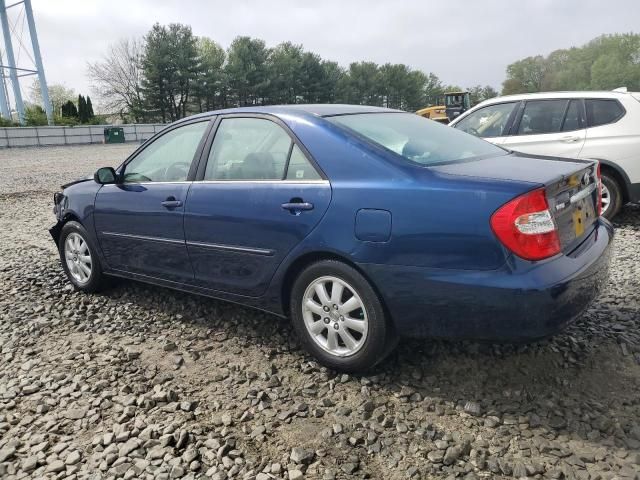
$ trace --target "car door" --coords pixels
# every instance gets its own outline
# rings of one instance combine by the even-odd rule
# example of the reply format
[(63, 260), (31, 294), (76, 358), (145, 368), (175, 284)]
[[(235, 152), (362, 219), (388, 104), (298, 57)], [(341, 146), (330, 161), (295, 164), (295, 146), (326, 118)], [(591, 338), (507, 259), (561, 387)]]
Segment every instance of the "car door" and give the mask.
[(513, 126), (511, 130), (512, 134), (506, 137), (502, 146), (509, 149), (531, 154), (577, 158), (584, 144), (586, 135), (583, 100), (579, 99), (543, 99), (526, 101), (523, 108)]
[(517, 112), (516, 108), (520, 102), (503, 102), (489, 105), (481, 108), (467, 115), (451, 126), (455, 128), (482, 138), (494, 144), (501, 145), (504, 141), (504, 137), (507, 133)]
[(196, 284), (205, 288), (249, 296), (258, 296), (264, 292), (277, 267), (291, 250), (308, 235), (324, 215), (331, 198), (331, 186), (306, 150), (278, 120), (265, 116), (228, 116), (219, 120), (211, 146), (199, 169), (198, 181), (193, 182), (187, 199), (184, 224), (187, 247), (195, 275)]
[(118, 173), (120, 180), (117, 184), (105, 185), (97, 192), (94, 211), (96, 234), (107, 263), (111, 269), (165, 279), (176, 282), (187, 282), (194, 278), (185, 243), (183, 224), (184, 204), (196, 167), (194, 160), (201, 150), (207, 128), (210, 122), (206, 119), (177, 126), (165, 132), (128, 160)]

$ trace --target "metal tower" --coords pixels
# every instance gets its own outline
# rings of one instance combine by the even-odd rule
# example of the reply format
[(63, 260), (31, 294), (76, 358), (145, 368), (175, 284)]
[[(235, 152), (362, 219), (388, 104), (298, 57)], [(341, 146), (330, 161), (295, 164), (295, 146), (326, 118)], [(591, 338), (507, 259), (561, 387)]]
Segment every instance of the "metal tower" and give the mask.
[[(7, 69), (12, 88), (15, 106), (20, 123), (24, 125), (24, 106), (19, 78), (32, 75), (38, 75), (44, 107), (49, 125), (53, 125), (53, 116), (52, 107), (49, 97), (47, 84), (39, 46), (31, 2), (31, 0), (21, 0), (7, 6), (4, 0), (0, 0), (0, 26), (3, 33), (5, 53), (7, 64), (3, 64), (3, 59), (0, 55), (0, 113), (4, 118), (11, 119), (8, 89), (5, 89)], [(22, 5), (24, 9), (23, 12), (27, 22), (32, 49), (33, 57), (27, 53), (36, 68), (24, 68), (17, 66), (14, 54), (12, 33), (16, 35), (15, 25), (11, 28), (7, 12), (10, 9)], [(19, 48), (26, 50), (21, 38), (17, 37)]]

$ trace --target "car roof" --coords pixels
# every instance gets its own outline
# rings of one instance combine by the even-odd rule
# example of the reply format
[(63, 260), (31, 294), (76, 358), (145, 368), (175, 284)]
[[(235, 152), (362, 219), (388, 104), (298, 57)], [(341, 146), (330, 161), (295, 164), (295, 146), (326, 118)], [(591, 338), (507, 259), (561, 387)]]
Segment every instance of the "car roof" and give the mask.
[(382, 107), (361, 105), (333, 104), (295, 104), (287, 105), (252, 106), (232, 108), (212, 111), (190, 116), (181, 120), (192, 120), (201, 117), (207, 117), (212, 115), (242, 113), (284, 115), (298, 115), (303, 114), (321, 117), (368, 113), (387, 113), (398, 112), (407, 113), (400, 110), (396, 110)]
[(538, 99), (548, 99), (583, 98), (623, 98), (628, 95), (632, 94), (635, 92), (612, 91), (554, 91), (552, 92), (542, 92), (508, 95), (496, 97), (483, 101), (482, 104), (486, 105), (494, 103), (501, 103), (507, 101), (516, 101)]

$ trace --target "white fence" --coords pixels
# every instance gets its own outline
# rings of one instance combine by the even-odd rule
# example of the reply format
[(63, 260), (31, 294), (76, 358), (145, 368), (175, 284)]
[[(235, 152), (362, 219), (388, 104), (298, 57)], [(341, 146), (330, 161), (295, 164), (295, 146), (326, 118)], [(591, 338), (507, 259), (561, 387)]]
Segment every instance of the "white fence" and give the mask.
[(166, 127), (166, 124), (126, 124), (124, 125), (59, 126), (20, 127), (0, 128), (0, 148), (14, 147), (70, 145), (100, 143), (104, 142), (104, 129), (112, 126), (124, 128), (125, 142), (141, 142), (149, 138)]

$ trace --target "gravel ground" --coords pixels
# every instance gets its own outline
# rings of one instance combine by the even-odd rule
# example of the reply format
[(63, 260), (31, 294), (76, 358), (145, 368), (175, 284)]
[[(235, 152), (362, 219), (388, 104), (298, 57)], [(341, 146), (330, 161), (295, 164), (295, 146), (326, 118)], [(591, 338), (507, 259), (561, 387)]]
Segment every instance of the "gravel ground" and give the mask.
[(617, 219), (616, 255), (608, 288), (582, 318), (562, 334), (545, 341), (523, 346), (433, 341), (407, 341), (377, 370), (366, 376), (338, 375), (319, 366), (301, 351), (288, 322), (238, 306), (123, 280), (101, 295), (76, 294), (63, 276), (54, 245), (45, 230), (52, 223), (51, 194), (64, 182), (95, 171), (98, 166), (118, 164), (135, 145), (60, 148), (0, 150), (0, 478), (138, 478), (287, 479), (380, 478), (516, 478), (639, 479), (640, 463), (640, 207), (628, 206)]

